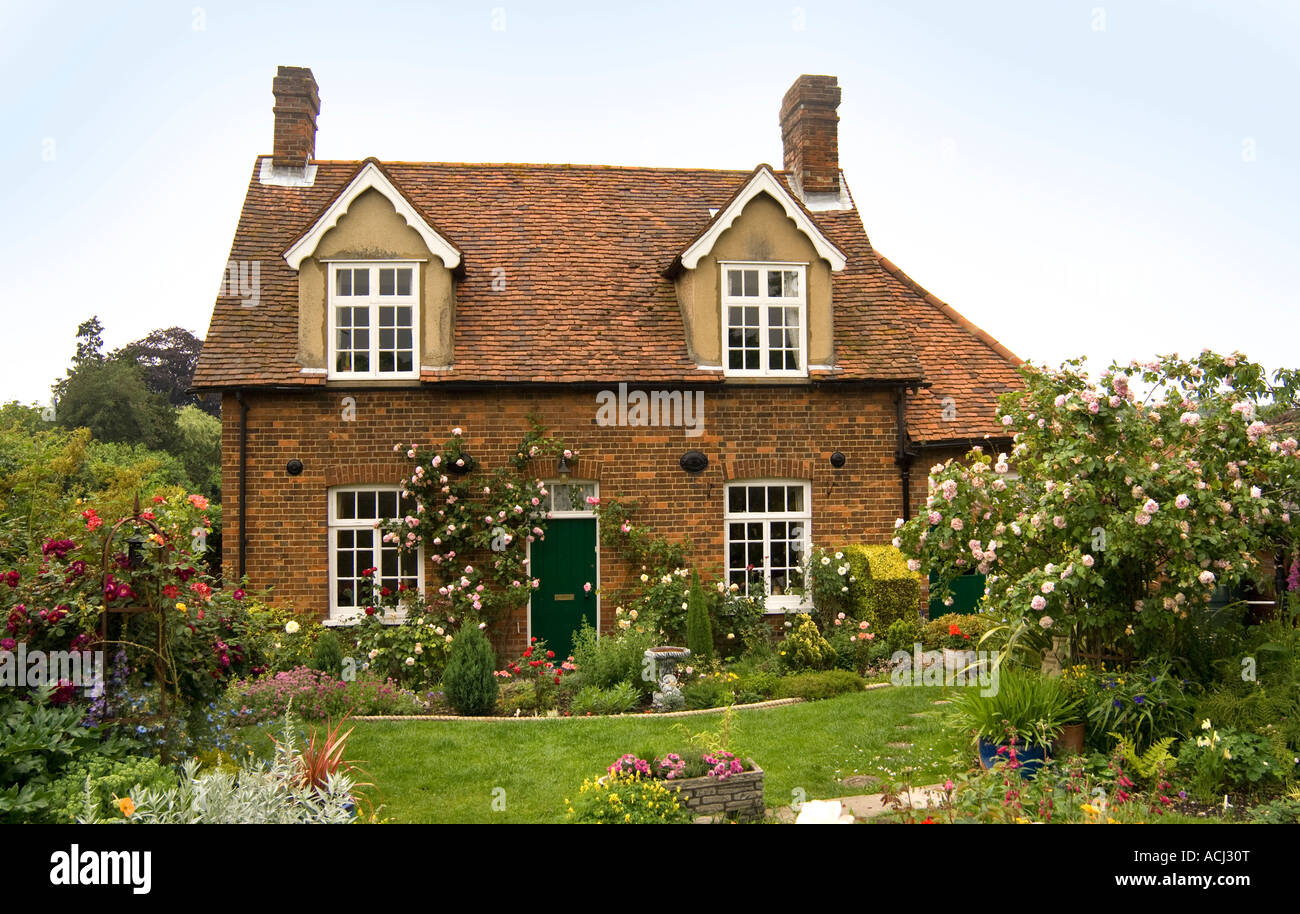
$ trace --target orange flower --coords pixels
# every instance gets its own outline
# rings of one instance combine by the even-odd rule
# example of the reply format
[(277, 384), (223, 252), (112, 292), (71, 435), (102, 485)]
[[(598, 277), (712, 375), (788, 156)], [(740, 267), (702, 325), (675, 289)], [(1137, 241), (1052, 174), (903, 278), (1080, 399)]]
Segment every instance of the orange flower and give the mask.
[(120, 810), (127, 818), (134, 814), (136, 807), (133, 801), (130, 797), (118, 799), (117, 804)]

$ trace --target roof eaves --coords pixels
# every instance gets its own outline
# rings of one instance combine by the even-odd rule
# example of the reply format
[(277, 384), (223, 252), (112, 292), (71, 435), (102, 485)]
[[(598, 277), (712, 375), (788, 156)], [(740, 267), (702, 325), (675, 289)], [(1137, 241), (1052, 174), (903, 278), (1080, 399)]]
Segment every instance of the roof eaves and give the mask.
[[(315, 215), (309, 224), (282, 252), (282, 256), (291, 268), (296, 270), (303, 260), (309, 255), (326, 231), (334, 227), (347, 210), (344, 201), (349, 202), (365, 190), (374, 188), (383, 194), (412, 228), (419, 232), (434, 254), (440, 258), (447, 267), (463, 275), (464, 267), (463, 251), (406, 192), (377, 158), (369, 157), (358, 164), (357, 168), (340, 189)], [(373, 177), (376, 173), (383, 178), (377, 183)], [(398, 200), (392, 200), (389, 191), (398, 196)], [(421, 225), (412, 224), (413, 217)]]
[(876, 257), (883, 268), (905, 284), (928, 303), (940, 310), (944, 315), (962, 327), (991, 349), (1013, 367), (1019, 368), (1024, 362), (986, 331), (976, 325), (958, 312), (955, 308), (936, 297), (905, 273), (886, 257), (876, 252)]
[(731, 227), (749, 201), (760, 192), (767, 192), (785, 209), (786, 213), (809, 238), (820, 255), (830, 262), (833, 272), (843, 270), (848, 259), (841, 249), (831, 241), (812, 214), (779, 178), (769, 164), (761, 163), (749, 174), (728, 199), (676, 256), (664, 273), (671, 278), (683, 269), (693, 269), (701, 258), (711, 249), (719, 236)]

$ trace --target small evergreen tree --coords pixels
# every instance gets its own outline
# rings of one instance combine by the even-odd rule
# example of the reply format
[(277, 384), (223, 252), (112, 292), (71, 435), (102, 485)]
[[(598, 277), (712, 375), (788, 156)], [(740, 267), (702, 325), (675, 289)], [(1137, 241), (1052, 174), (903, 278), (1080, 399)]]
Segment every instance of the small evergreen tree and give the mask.
[(443, 679), (443, 691), (448, 701), (457, 712), (463, 715), (478, 716), (490, 714), (495, 707), (498, 687), (494, 673), (496, 664), (495, 655), (487, 638), (479, 629), (471, 627), (461, 629), (454, 637)]
[(697, 573), (693, 572), (688, 597), (688, 606), (686, 622), (687, 644), (694, 658), (703, 661), (711, 658), (713, 653), (713, 634), (705, 595)]
[(313, 648), (312, 669), (327, 673), (337, 678), (341, 676), (343, 661), (342, 649), (336, 634), (328, 629), (320, 633)]

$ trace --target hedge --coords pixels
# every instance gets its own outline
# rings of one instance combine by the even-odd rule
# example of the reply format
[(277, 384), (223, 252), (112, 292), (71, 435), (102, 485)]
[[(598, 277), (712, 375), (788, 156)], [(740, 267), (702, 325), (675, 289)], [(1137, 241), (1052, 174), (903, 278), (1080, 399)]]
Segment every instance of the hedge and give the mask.
[(850, 566), (850, 585), (849, 601), (853, 608), (852, 616), (870, 621), (872, 631), (882, 634), (898, 619), (919, 617), (921, 579), (919, 574), (908, 570), (906, 560), (901, 551), (890, 545), (850, 545), (839, 547)]

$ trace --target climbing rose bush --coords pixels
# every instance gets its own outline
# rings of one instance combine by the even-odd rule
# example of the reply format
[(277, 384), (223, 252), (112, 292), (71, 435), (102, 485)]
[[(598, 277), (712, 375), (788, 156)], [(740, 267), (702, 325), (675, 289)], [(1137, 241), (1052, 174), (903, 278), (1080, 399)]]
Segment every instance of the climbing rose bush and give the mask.
[(907, 523), (899, 520), (895, 544), (910, 556), (909, 567), (939, 572), (938, 594), (946, 599), (950, 579), (973, 570), (986, 574), (988, 603), (1013, 620), (1027, 619), (1053, 634), (1071, 634), (1101, 644), (1158, 644), (1219, 588), (1261, 578), (1260, 555), (1295, 548), (1300, 464), (1295, 437), (1278, 435), (1258, 416), (1262, 404), (1294, 402), (1294, 372), (1279, 372), (1280, 387), (1270, 386), (1262, 368), (1238, 354), (1223, 357), (1208, 351), (1189, 361), (1172, 356), (1145, 363), (1112, 364), (1093, 385), (1086, 376), (1080, 359), (1056, 369), (1025, 367), (1025, 390), (1004, 395), (998, 416), (1015, 443), (1011, 454), (991, 455), (976, 447), (963, 462), (952, 460), (932, 468), (925, 508)]
[(466, 449), (463, 428), (454, 427), (448, 440), (434, 447), (398, 444), (393, 448), (412, 462), (411, 475), (402, 480), (403, 517), (381, 525), (383, 541), (413, 556), (422, 550), (438, 571), (441, 582), (437, 590), (440, 603), (456, 616), (496, 620), (525, 605), (539, 582), (529, 573), (527, 545), (543, 538), (547, 519), (547, 489), (540, 479), (526, 477), (523, 472), (531, 458), (551, 455), (561, 445), (535, 428), (524, 438), (510, 464), (487, 474)]

